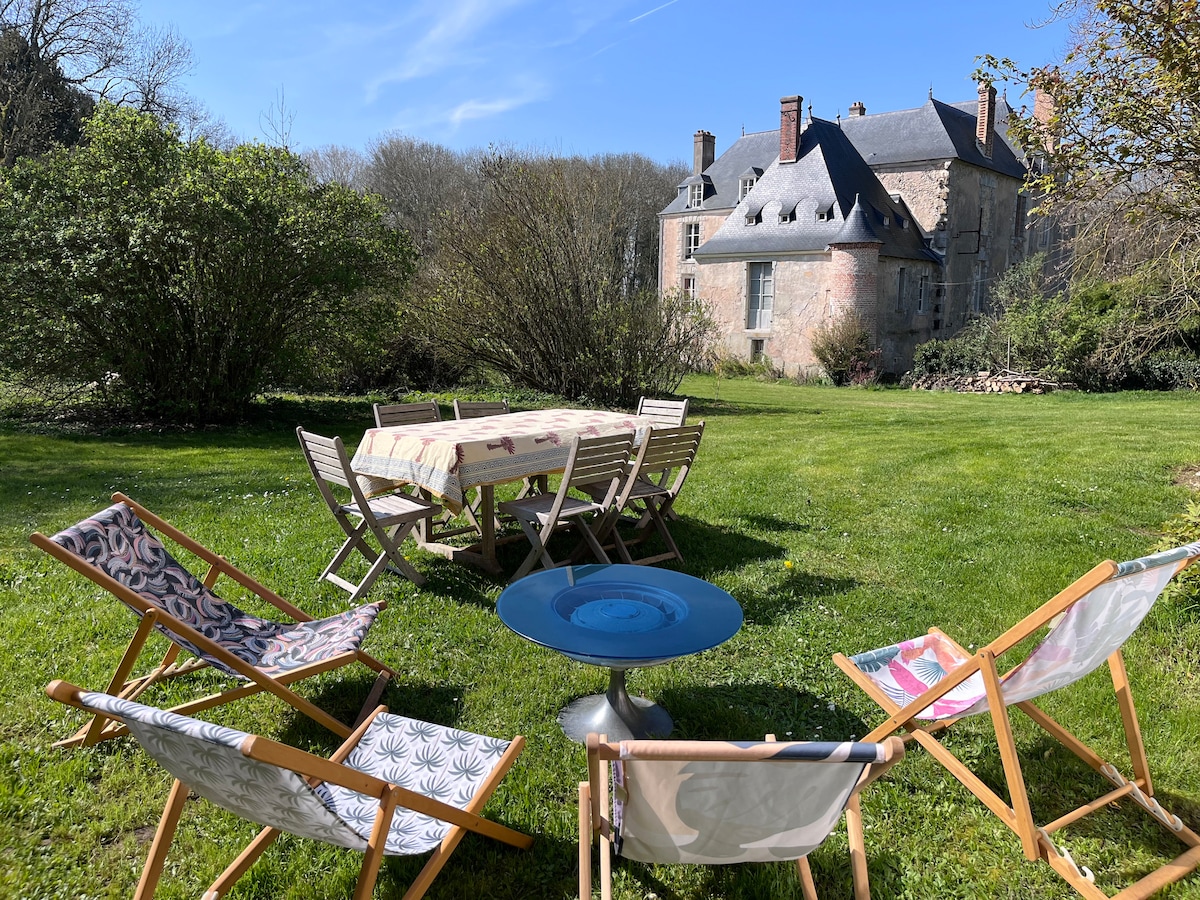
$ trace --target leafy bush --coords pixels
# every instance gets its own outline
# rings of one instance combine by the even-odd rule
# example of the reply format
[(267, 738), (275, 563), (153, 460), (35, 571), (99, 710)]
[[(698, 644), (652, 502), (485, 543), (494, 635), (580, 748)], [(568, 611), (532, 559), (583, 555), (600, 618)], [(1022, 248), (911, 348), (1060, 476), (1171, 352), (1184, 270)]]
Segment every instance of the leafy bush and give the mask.
[(927, 375), (973, 375), (982, 370), (990, 370), (994, 364), (988, 341), (989, 331), (977, 323), (972, 323), (961, 333), (953, 338), (935, 339), (919, 346), (915, 350), (912, 374), (916, 376)]
[(878, 379), (881, 350), (872, 346), (872, 339), (858, 314), (848, 313), (820, 326), (815, 330), (812, 343), (813, 353), (836, 386), (873, 384)]
[[(1154, 549), (1165, 550), (1180, 546), (1200, 539), (1200, 501), (1192, 500), (1187, 505), (1183, 513), (1163, 525), (1163, 539)], [(1200, 566), (1193, 565), (1178, 576), (1169, 584), (1163, 595), (1163, 599), (1175, 605), (1177, 609), (1192, 611), (1200, 609)]]
[[(239, 418), (257, 390), (310, 377), (316, 358), (337, 359), (362, 339), (362, 329), (393, 318), (397, 291), (412, 273), (412, 254), (404, 234), (386, 224), (383, 205), (336, 184), (316, 185), (301, 160), (286, 150), (254, 144), (223, 152), (200, 140), (186, 142), (151, 116), (103, 104), (87, 124), (84, 143), (70, 150), (57, 150), (0, 173), (0, 309), (8, 326), (0, 336), (0, 358), (13, 373), (97, 384), (108, 397), (126, 402), (140, 415), (191, 423)], [(372, 286), (377, 292), (355, 308), (359, 292)]]
[(1134, 373), (1144, 387), (1151, 390), (1200, 390), (1200, 356), (1181, 348), (1153, 352), (1135, 368)]

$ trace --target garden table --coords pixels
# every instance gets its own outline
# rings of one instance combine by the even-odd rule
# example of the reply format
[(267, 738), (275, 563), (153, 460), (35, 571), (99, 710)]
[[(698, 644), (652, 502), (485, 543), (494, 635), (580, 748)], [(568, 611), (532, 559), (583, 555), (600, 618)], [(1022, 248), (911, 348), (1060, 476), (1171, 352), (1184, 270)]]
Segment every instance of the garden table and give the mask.
[(558, 722), (570, 739), (583, 743), (591, 731), (615, 741), (668, 736), (674, 725), (668, 712), (648, 699), (628, 696), (625, 683), (626, 669), (660, 664), (719, 645), (737, 633), (743, 621), (743, 611), (735, 599), (717, 586), (678, 571), (630, 565), (565, 566), (533, 573), (504, 589), (497, 602), (497, 614), (510, 629), (527, 639), (578, 661), (611, 669), (607, 693), (577, 699), (559, 713)]
[(481, 490), (481, 506), (477, 516), (481, 540), (469, 548), (458, 547), (434, 541), (430, 523), (419, 529), (418, 540), (424, 548), (453, 559), (472, 563), (494, 572), (500, 572), (495, 553), (495, 485), (564, 470), (574, 436), (592, 437), (634, 431), (639, 441), (654, 420), (632, 414), (597, 410), (550, 409), (367, 430), (355, 453), (350, 467), (365, 480), (368, 495), (394, 488), (398, 482), (408, 483), (440, 498), (443, 505), (456, 514), (462, 510), (468, 489), (478, 486)]

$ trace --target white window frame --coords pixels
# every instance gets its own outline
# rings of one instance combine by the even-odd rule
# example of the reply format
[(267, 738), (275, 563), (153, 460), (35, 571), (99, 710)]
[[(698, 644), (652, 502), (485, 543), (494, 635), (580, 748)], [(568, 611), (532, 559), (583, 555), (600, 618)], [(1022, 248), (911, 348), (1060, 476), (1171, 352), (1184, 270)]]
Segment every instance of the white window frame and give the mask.
[(681, 289), (686, 297), (692, 300), (697, 299), (697, 280), (695, 275), (686, 274), (681, 277)]
[(683, 246), (683, 259), (690, 259), (698, 248), (701, 242), (701, 226), (699, 222), (690, 222), (684, 223)]
[(739, 202), (744, 199), (748, 195), (755, 185), (757, 180), (755, 176), (745, 176), (739, 180)]
[(704, 197), (704, 184), (701, 182), (689, 184), (688, 204), (689, 208), (702, 208)]
[(771, 329), (773, 313), (775, 262), (750, 262), (747, 267), (746, 329), (752, 331), (765, 331)]
[(919, 315), (928, 313), (928, 302), (930, 282), (930, 275), (922, 273), (919, 278), (918, 283), (917, 302), (916, 311)]

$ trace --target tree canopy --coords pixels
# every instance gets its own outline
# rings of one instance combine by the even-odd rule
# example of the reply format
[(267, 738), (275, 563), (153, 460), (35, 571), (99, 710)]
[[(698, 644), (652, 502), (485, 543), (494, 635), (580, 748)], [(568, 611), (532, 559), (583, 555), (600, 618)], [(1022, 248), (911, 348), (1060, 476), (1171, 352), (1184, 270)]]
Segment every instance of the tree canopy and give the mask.
[[(238, 417), (254, 394), (321, 350), (335, 352), (339, 342), (352, 343), (354, 327), (374, 327), (379, 315), (396, 315), (395, 295), (412, 273), (412, 253), (405, 235), (387, 223), (384, 205), (335, 183), (316, 184), (301, 159), (285, 150), (252, 143), (222, 152), (201, 139), (188, 141), (150, 115), (103, 103), (86, 125), (83, 143), (0, 169), (0, 310), (8, 326), (0, 336), (0, 360), (11, 372), (106, 385), (145, 415), (198, 422)], [(347, 310), (371, 296), (378, 309)]]

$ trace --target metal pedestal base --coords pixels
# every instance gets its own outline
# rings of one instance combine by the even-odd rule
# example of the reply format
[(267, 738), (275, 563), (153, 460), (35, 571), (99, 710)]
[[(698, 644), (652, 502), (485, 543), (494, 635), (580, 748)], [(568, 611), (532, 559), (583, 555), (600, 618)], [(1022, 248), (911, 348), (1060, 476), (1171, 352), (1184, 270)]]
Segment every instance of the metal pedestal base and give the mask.
[(606, 694), (584, 697), (572, 702), (560, 712), (557, 719), (565, 734), (574, 741), (584, 743), (589, 732), (607, 735), (611, 741), (667, 737), (673, 729), (673, 722), (666, 710), (646, 698), (629, 696), (626, 690), (624, 670), (611, 669), (609, 686)]

